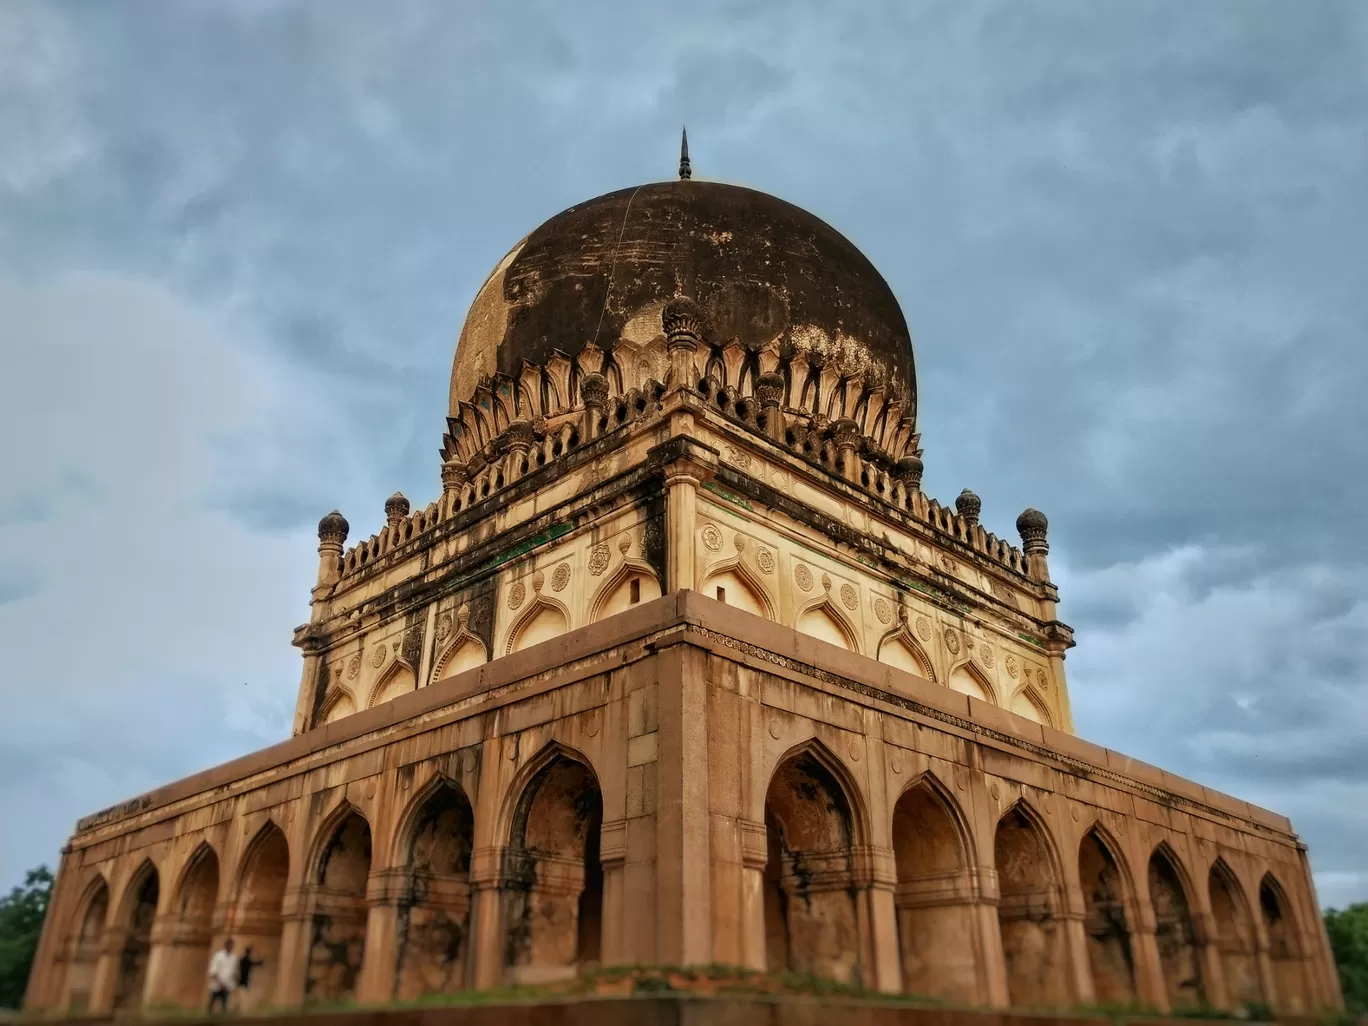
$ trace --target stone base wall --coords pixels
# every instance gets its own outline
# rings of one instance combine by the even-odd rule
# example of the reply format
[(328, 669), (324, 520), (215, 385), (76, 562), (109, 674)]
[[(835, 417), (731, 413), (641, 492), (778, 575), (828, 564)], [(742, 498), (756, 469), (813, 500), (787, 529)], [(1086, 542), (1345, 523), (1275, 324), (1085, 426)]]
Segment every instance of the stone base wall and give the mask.
[(601, 964), (735, 965), (831, 978), (850, 985), (994, 1007), (1134, 1004), (1158, 1009), (1263, 1004), (1289, 1014), (1342, 1007), (1303, 849), (1285, 819), (818, 639), (684, 590), (460, 674), (89, 818), (65, 851), (28, 996), (29, 1007), (56, 1012), (79, 1002), (95, 1013), (184, 1003), (210, 951), (230, 935), (264, 962), (241, 1001), (257, 1009), (344, 1000), (379, 1002), (512, 984), (544, 984)]

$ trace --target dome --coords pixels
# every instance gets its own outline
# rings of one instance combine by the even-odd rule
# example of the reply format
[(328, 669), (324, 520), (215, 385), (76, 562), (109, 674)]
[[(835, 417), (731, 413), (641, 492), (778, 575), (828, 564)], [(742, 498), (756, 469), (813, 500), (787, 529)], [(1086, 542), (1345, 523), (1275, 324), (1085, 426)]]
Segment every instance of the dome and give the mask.
[(899, 304), (879, 272), (851, 242), (815, 215), (765, 193), (721, 183), (684, 180), (650, 184), (610, 193), (569, 208), (541, 225), (504, 257), (476, 296), (458, 342), (449, 395), (452, 414), (493, 374), (516, 376), (525, 362), (543, 367), (557, 350), (573, 360), (588, 344), (610, 352), (624, 339), (644, 345), (661, 334), (661, 314), (667, 301), (679, 295), (693, 298), (704, 311), (706, 341), (718, 346), (735, 340), (753, 351), (775, 342), (791, 350), (816, 350), (845, 375), (858, 376), (915, 406), (915, 378), (911, 341)]

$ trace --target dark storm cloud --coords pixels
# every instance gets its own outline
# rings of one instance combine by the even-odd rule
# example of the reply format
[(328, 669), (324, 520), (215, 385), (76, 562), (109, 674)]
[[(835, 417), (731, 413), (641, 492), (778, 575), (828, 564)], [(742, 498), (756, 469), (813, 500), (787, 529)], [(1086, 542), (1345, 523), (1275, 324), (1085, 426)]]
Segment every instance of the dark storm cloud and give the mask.
[[(171, 448), (132, 485), (109, 484), (103, 499), (127, 527), (183, 513), (180, 537), (226, 539), (234, 557), (291, 542), (292, 575), (237, 578), (234, 596), (289, 593), (292, 604), (235, 630), (273, 689), (226, 747), (250, 748), (287, 731), (297, 660), (283, 645), (312, 584), (310, 525), (340, 505), (361, 537), (381, 525), (383, 498), (398, 486), (420, 503), (434, 497), (451, 349), (472, 294), (508, 246), (555, 212), (596, 193), (672, 175), (679, 123), (688, 121), (696, 175), (755, 185), (815, 211), (863, 248), (900, 296), (916, 341), (927, 489), (945, 500), (967, 485), (983, 495), (985, 526), (1011, 538), (1014, 515), (1029, 503), (1051, 516), (1052, 563), (1080, 643), (1068, 662), (1079, 733), (1290, 814), (1309, 840), (1326, 901), (1368, 895), (1364, 829), (1333, 810), (1368, 805), (1368, 769), (1352, 755), (1368, 711), (1368, 546), (1362, 528), (1368, 304), (1367, 8), (1355, 0), (1108, 3), (1079, 0), (778, 5), (762, 0), (680, 6), (372, 4), (281, 2), (6, 5), (0, 12), (0, 279), (34, 291), (77, 270), (150, 285), (151, 295), (109, 282), (66, 286), (34, 305), (35, 332), (78, 303), (121, 312), (164, 347), (129, 365), (99, 363), (108, 391), (68, 396), (55, 359), (7, 408), (18, 425), (59, 404), (45, 442), (94, 477), (93, 440), (124, 430), (87, 423), (89, 408), (134, 395), (167, 423), (135, 434)], [(183, 748), (140, 733), (142, 752), (103, 744), (52, 718), (35, 732), (129, 786), (193, 768)], [(54, 500), (50, 481), (18, 453), (0, 515), (14, 530), (54, 530), (92, 501)], [(61, 534), (34, 535), (24, 553), (0, 553), (0, 562), (99, 585), (63, 562)], [(24, 748), (74, 814), (88, 810), (68, 759)], [(5, 605), (0, 630), (39, 645), (39, 596)], [(173, 620), (181, 613), (155, 596), (187, 587), (188, 573), (162, 560), (144, 600)], [(61, 321), (91, 362), (103, 360), (109, 324)], [(212, 723), (217, 696), (178, 701), (161, 691), (167, 716)], [(184, 338), (196, 339), (175, 397), (154, 389)], [(118, 647), (120, 687), (160, 688)], [(171, 679), (204, 657), (188, 641), (159, 673)], [(10, 722), (39, 723), (39, 703), (27, 700)], [(227, 625), (205, 624), (202, 645), (218, 648)], [(242, 649), (222, 653), (224, 689)]]

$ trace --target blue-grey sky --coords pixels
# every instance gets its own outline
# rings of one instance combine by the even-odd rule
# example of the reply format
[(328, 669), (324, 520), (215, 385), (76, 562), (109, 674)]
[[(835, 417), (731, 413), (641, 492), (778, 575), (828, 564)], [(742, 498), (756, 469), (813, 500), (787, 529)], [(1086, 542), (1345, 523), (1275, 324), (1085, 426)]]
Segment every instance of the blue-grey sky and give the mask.
[(1364, 443), (1368, 436), (1368, 5), (1359, 0), (939, 0), (641, 3), (193, 0), (6, 3), (0, 14), (0, 698), (0, 890), (58, 850), (78, 816), (288, 735), (300, 665), (290, 631), (306, 618), (318, 516), (338, 505), (362, 537), (383, 523), (382, 500), (398, 487), (420, 504), (435, 497), (449, 360), (468, 304), (488, 270), (517, 239), (558, 210), (595, 194), (673, 175), (680, 123), (688, 122), (696, 175), (753, 185), (813, 210), (865, 250), (899, 295), (916, 340), (927, 491), (946, 500), (968, 485), (983, 497), (985, 525), (1005, 536), (1026, 504), (1050, 515), (1053, 567), (1079, 643), (1066, 662), (1080, 734), (1289, 815), (1309, 844), (1324, 905), (1368, 899), (1368, 555)]

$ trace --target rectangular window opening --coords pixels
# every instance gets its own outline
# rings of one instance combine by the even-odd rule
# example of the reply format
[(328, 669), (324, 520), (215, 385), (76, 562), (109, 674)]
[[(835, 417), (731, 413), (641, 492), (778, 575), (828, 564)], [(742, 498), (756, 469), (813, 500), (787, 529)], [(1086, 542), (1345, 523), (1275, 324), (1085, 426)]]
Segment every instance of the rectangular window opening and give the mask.
[(640, 578), (632, 578), (629, 584), (629, 589), (630, 603), (633, 604), (639, 603), (640, 599)]
[(716, 597), (719, 602), (726, 603), (726, 595), (725, 588), (719, 585), (716, 589)]

